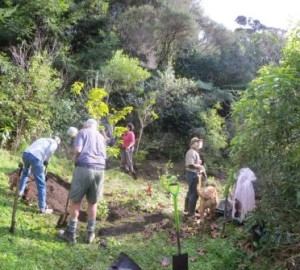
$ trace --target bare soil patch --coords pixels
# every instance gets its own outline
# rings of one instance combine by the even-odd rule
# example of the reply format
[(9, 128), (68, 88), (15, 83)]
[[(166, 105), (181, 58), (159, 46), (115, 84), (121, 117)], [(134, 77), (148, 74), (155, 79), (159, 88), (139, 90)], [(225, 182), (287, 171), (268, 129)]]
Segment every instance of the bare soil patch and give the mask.
[[(68, 193), (70, 188), (70, 183), (66, 180), (63, 179), (57, 175), (47, 171), (46, 180), (47, 178), (47, 204), (49, 208), (53, 209), (56, 213), (60, 214), (64, 213), (65, 209), (66, 202), (68, 197)], [(23, 198), (26, 203), (30, 204), (37, 201), (37, 190), (33, 176), (30, 176), (27, 187), (24, 194)], [(13, 190), (16, 186), (18, 176), (16, 171), (9, 175), (10, 189)]]
[[(121, 205), (116, 205), (115, 201), (108, 201), (109, 214), (106, 220), (102, 221), (102, 225), (99, 234), (101, 237), (112, 236), (121, 236), (125, 234), (130, 234), (138, 232), (149, 231), (148, 225), (154, 226), (151, 231), (171, 226), (166, 220), (167, 216), (161, 212), (145, 213), (129, 209)], [(55, 214), (60, 214), (64, 213), (70, 187), (70, 183), (59, 176), (48, 171), (46, 176), (47, 180), (47, 204), (49, 208), (52, 208)], [(31, 204), (37, 202), (37, 190), (33, 176), (30, 176), (23, 200), (24, 203)], [(19, 172), (15, 171), (9, 175), (9, 182), (11, 190), (15, 189)], [(87, 222), (87, 217), (85, 211), (81, 211), (78, 219), (82, 222)]]

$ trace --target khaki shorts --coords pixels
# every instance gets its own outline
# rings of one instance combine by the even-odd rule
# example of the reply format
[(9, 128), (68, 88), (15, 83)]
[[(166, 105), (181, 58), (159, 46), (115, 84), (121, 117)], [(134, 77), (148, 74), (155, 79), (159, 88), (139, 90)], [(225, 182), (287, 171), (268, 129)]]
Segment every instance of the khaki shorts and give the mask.
[(104, 182), (104, 170), (100, 169), (92, 169), (80, 167), (75, 167), (73, 174), (73, 177), (69, 194), (69, 197), (72, 201), (77, 202), (81, 201), (86, 194), (87, 201), (92, 204), (96, 203), (102, 198)]

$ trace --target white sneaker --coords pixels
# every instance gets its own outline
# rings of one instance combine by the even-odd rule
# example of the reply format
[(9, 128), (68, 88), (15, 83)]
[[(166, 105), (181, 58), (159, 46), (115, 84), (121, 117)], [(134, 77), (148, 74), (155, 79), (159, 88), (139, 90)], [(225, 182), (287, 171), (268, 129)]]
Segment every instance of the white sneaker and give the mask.
[(40, 209), (40, 214), (52, 214), (53, 213), (53, 209), (45, 208), (47, 209)]

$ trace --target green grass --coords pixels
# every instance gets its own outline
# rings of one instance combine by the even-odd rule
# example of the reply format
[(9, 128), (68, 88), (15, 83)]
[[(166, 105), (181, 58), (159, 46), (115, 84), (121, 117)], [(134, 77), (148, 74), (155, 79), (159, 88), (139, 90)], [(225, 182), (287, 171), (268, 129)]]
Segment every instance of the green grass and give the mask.
[[(148, 239), (143, 232), (119, 235), (107, 238), (107, 248), (101, 247), (98, 240), (90, 245), (83, 244), (85, 224), (81, 222), (78, 229), (79, 236), (78, 245), (70, 246), (57, 238), (57, 230), (55, 226), (58, 219), (57, 215), (40, 216), (37, 212), (36, 206), (28, 206), (21, 203), (18, 204), (16, 229), (14, 234), (9, 234), (14, 193), (8, 187), (8, 174), (16, 169), (20, 158), (0, 149), (0, 243), (0, 270), (21, 269), (35, 270), (39, 269), (106, 270), (118, 256), (121, 251), (125, 252), (144, 270), (172, 269), (172, 265), (165, 267), (161, 266), (160, 260), (166, 257), (170, 258), (177, 253), (177, 246), (167, 241), (169, 236), (167, 230), (156, 231)], [(156, 178), (148, 182), (143, 179), (135, 180), (115, 169), (106, 171), (105, 181), (105, 200), (110, 200), (131, 210), (147, 214), (159, 209), (169, 216), (172, 225), (173, 205), (172, 198), (164, 191)], [(235, 242), (239, 233), (233, 226), (229, 226), (231, 237), (214, 239), (205, 234), (196, 233), (182, 241), (182, 251), (187, 253), (194, 261), (189, 263), (189, 270), (214, 269), (255, 269), (253, 268), (238, 268), (242, 264), (250, 265), (245, 252), (235, 247)], [(61, 175), (66, 179), (70, 179), (72, 172), (72, 165), (68, 160), (60, 159), (52, 159), (48, 170)], [(181, 182), (179, 201), (180, 211), (182, 211), (183, 200), (186, 190), (185, 184)], [(148, 196), (145, 190), (148, 183), (152, 183), (152, 197)], [(198, 248), (203, 248), (208, 252), (203, 255), (197, 253)], [(104, 220), (97, 223), (98, 228), (107, 224)]]

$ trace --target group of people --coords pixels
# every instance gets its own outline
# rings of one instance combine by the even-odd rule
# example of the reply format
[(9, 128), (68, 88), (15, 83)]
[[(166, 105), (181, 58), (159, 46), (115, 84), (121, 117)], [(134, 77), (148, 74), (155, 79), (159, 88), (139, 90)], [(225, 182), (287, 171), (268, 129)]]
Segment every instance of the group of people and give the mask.
[[(70, 204), (68, 224), (65, 230), (59, 231), (58, 237), (72, 244), (76, 244), (76, 232), (81, 205), (83, 197), (86, 196), (88, 204), (87, 212), (88, 212), (87, 230), (85, 240), (86, 243), (91, 243), (95, 237), (95, 229), (97, 208), (97, 204), (102, 196), (104, 181), (104, 171), (106, 164), (106, 138), (99, 131), (97, 120), (90, 119), (85, 122), (84, 128), (78, 131), (77, 128), (70, 127), (66, 134), (74, 139), (72, 159), (75, 166), (72, 178), (71, 187), (69, 193)], [(51, 157), (57, 149), (60, 143), (60, 138), (56, 136), (53, 138), (40, 138), (33, 142), (24, 152), (22, 157), (24, 165), (23, 171), (19, 185), (19, 197), (23, 196), (28, 180), (29, 175), (32, 171), (37, 188), (38, 194), (38, 205), (40, 214), (50, 214), (54, 211), (48, 208), (46, 202), (46, 187), (45, 170)], [(121, 157), (124, 168), (129, 172), (134, 173), (132, 158), (135, 141), (135, 137), (133, 132), (134, 126), (129, 122), (126, 131), (123, 136), (123, 141), (121, 149)]]
[[(88, 119), (81, 131), (74, 127), (70, 127), (67, 132), (68, 137), (74, 138), (72, 158), (75, 166), (72, 178), (71, 187), (69, 193), (70, 204), (68, 224), (65, 230), (59, 232), (58, 237), (72, 244), (76, 244), (76, 232), (82, 200), (85, 195), (88, 203), (87, 213), (88, 212), (87, 230), (85, 239), (86, 243), (91, 243), (95, 237), (95, 229), (97, 208), (97, 204), (102, 196), (104, 181), (104, 171), (106, 164), (106, 143), (107, 139), (99, 130), (97, 121), (93, 119)], [(22, 157), (24, 165), (23, 171), (19, 185), (19, 196), (23, 195), (25, 190), (30, 172), (32, 172), (36, 183), (38, 194), (38, 206), (41, 214), (52, 214), (52, 209), (47, 208), (46, 199), (46, 189), (45, 170), (51, 157), (57, 149), (60, 143), (60, 138), (56, 136), (53, 138), (40, 138), (33, 142), (24, 152)], [(186, 152), (185, 161), (186, 179), (188, 186), (188, 191), (185, 198), (184, 211), (185, 215), (191, 216), (195, 215), (195, 210), (198, 199), (197, 186), (199, 173), (205, 171), (203, 164), (198, 151), (203, 147), (203, 140), (199, 138), (195, 137), (190, 140), (190, 149)], [(136, 179), (136, 175), (133, 166), (133, 156), (135, 141), (134, 126), (130, 122), (126, 126), (126, 130), (122, 137), (121, 154), (121, 166), (126, 172), (131, 173)]]

